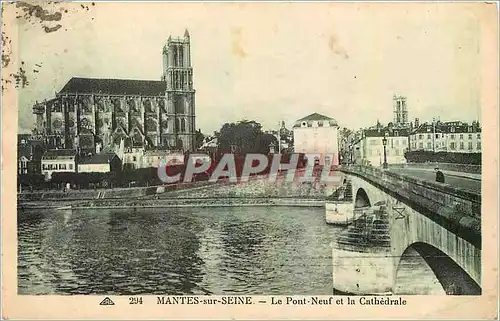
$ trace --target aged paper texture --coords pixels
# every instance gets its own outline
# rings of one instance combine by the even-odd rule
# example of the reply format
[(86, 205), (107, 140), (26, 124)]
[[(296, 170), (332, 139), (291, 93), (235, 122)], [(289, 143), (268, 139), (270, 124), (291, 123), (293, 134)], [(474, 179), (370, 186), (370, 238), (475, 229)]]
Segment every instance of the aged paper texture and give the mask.
[(2, 317), (10, 319), (30, 318), (127, 319), (373, 319), (498, 318), (498, 3), (339, 3), (63, 2), (16, 2), (2, 4)]

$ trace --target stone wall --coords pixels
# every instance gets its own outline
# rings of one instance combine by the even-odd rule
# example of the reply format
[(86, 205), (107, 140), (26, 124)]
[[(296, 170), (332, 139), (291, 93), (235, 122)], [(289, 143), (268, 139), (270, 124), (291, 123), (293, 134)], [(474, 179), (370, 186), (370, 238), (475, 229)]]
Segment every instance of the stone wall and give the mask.
[(438, 167), (442, 170), (447, 171), (463, 172), (466, 173), (481, 174), (481, 169), (482, 169), (481, 165), (462, 164), (448, 163), (406, 163), (404, 164), (389, 164), (389, 167), (400, 168), (412, 168), (433, 169)]

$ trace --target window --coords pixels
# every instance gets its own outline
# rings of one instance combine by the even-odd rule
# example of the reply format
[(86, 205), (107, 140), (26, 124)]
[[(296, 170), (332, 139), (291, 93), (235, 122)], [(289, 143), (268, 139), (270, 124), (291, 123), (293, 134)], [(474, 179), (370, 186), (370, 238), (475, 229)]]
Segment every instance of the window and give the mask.
[(453, 127), (451, 127), (450, 131), (454, 133), (455, 132), (455, 128)]
[(395, 152), (396, 156), (399, 156), (400, 154), (400, 153), (399, 149), (396, 149)]
[(460, 149), (463, 150), (464, 150), (464, 143), (462, 142), (460, 142)]
[(187, 120), (183, 119), (181, 121), (181, 132), (185, 132), (186, 130), (186, 121)]
[(431, 139), (431, 134), (428, 134), (427, 137), (427, 139)]
[(455, 150), (456, 146), (455, 148), (455, 143), (453, 142), (450, 143), (450, 148), (451, 150)]
[(439, 138), (439, 134), (437, 134), (436, 133), (435, 138)]
[(479, 132), (477, 135), (477, 139), (480, 139), (481, 138), (481, 134)]
[(450, 137), (450, 139), (455, 139), (455, 135), (453, 134), (451, 134)]
[(427, 144), (427, 148), (428, 150), (432, 149), (432, 145), (431, 142), (428, 142)]
[(398, 146), (399, 146), (399, 141), (397, 138), (395, 141), (395, 145)]
[(423, 144), (421, 141), (419, 144), (419, 149), (423, 149)]
[(66, 170), (66, 164), (59, 164), (59, 170)]
[(472, 139), (472, 134), (468, 134), (468, 139)]
[(422, 138), (423, 140), (423, 135), (421, 133), (419, 136), (420, 141)]
[(481, 150), (481, 143), (479, 140), (477, 143), (477, 150)]
[(134, 162), (138, 159), (137, 158), (136, 156), (133, 156), (133, 160)]
[(460, 134), (459, 137), (461, 139), (463, 139), (463, 134)]
[(468, 142), (468, 150), (472, 150), (473, 149), (473, 145), (472, 142)]
[(73, 164), (69, 164), (69, 169), (72, 170), (73, 170)]
[(48, 168), (47, 164), (43, 164), (42, 167), (43, 170), (48, 170)]

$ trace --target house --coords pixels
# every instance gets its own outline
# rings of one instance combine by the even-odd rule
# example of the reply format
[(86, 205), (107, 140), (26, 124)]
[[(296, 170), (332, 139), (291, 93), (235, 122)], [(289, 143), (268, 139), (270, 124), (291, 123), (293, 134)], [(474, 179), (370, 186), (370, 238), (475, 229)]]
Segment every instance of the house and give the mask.
[(143, 158), (143, 167), (157, 167), (162, 159), (168, 164), (184, 164), (184, 154), (178, 150), (177, 152), (164, 150), (145, 150)]
[(378, 122), (375, 126), (362, 130), (355, 138), (351, 146), (352, 150), (353, 163), (358, 164), (380, 166), (384, 163), (384, 139), (385, 145), (386, 160), (388, 164), (399, 164), (406, 163), (405, 152), (408, 150), (410, 127), (399, 126), (389, 123), (386, 127)]
[(339, 159), (338, 122), (334, 119), (317, 113), (313, 113), (296, 121), (293, 126), (294, 153), (312, 153), (320, 155), (315, 157), (314, 162), (315, 164), (324, 165), (339, 165)]
[(44, 153), (42, 157), (41, 162), (42, 174), (44, 174), (46, 180), (50, 180), (54, 172), (77, 172), (77, 154), (76, 150), (70, 149), (60, 149), (58, 150), (49, 150)]
[(454, 153), (481, 153), (481, 129), (478, 122), (467, 123), (458, 121), (444, 122), (438, 121), (436, 122), (419, 124), (416, 119), (416, 125), (410, 134), (410, 150), (415, 151), (451, 152)]
[(18, 172), (18, 174), (28, 174), (28, 165), (32, 158), (33, 154), (32, 147), (30, 141), (31, 135), (27, 134), (18, 134), (17, 150)]
[(122, 162), (118, 156), (114, 153), (100, 153), (84, 158), (80, 158), (78, 164), (78, 172), (81, 173), (97, 172), (101, 173), (118, 172), (122, 171)]

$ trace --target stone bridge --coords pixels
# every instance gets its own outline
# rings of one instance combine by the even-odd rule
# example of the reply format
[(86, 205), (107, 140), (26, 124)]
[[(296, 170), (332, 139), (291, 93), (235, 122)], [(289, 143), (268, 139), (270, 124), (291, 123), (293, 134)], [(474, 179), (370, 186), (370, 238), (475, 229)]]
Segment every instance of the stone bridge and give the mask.
[(448, 185), (407, 177), (372, 167), (352, 166), (341, 169), (351, 182), (355, 216), (353, 221), (338, 237), (332, 245), (334, 290), (341, 293), (364, 294), (451, 294), (481, 295), (481, 195), (461, 190)]

